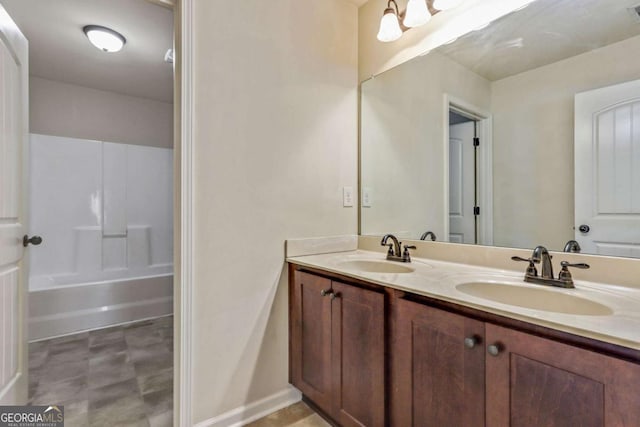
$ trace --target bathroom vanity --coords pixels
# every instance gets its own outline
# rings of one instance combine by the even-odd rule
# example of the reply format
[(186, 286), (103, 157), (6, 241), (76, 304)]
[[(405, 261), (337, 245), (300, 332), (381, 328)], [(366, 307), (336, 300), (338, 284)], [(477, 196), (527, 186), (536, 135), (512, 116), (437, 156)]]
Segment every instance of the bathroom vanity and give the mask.
[[(334, 423), (341, 426), (524, 426), (639, 426), (640, 422), (640, 322), (638, 311), (640, 290), (605, 286), (579, 281), (573, 290), (553, 289), (527, 284), (513, 272), (421, 258), (409, 263), (385, 262), (382, 252), (356, 251), (289, 258), (290, 332), (290, 382), (304, 393), (305, 400)], [(517, 296), (513, 301), (503, 300), (511, 291)], [(505, 286), (495, 293), (491, 286)]]

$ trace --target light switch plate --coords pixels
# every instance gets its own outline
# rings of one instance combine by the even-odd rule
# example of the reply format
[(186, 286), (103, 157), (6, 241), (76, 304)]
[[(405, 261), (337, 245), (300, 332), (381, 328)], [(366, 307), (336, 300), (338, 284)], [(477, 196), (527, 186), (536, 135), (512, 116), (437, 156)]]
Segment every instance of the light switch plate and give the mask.
[(371, 188), (367, 187), (363, 187), (362, 192), (362, 207), (371, 207), (372, 203), (372, 192)]
[(353, 207), (353, 187), (343, 187), (343, 207)]

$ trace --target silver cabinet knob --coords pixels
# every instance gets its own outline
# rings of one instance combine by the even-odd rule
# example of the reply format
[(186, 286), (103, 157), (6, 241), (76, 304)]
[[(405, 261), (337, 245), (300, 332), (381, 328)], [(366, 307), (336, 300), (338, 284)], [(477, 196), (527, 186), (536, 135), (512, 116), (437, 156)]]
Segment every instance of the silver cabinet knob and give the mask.
[(464, 346), (470, 349), (474, 348), (478, 343), (479, 341), (477, 337), (473, 336), (474, 337), (466, 337), (464, 340)]
[(495, 357), (496, 356), (498, 356), (501, 351), (502, 350), (501, 345), (496, 343), (496, 344), (489, 345), (487, 348), (487, 352), (491, 355)]
[(328, 294), (331, 300), (333, 300), (337, 298), (338, 298), (338, 294), (337, 294), (333, 292), (332, 292)]
[(321, 290), (320, 294), (322, 297), (326, 296), (331, 293), (331, 289), (327, 289), (325, 290)]

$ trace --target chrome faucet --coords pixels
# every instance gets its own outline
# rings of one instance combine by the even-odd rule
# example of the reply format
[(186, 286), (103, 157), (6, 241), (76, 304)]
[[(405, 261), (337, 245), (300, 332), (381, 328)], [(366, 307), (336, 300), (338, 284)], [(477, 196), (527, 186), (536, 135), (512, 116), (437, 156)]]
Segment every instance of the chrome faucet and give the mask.
[[(552, 257), (544, 246), (537, 246), (534, 250), (530, 259), (514, 256), (510, 259), (517, 261), (528, 262), (529, 264), (525, 273), (524, 280), (526, 282), (565, 288), (575, 288), (571, 274), (568, 267), (573, 267), (583, 269), (587, 269), (591, 267), (585, 263), (570, 263), (566, 261), (561, 262), (562, 268), (557, 279), (554, 277), (553, 268), (551, 260)], [(542, 265), (541, 275), (539, 277), (535, 264), (540, 262)]]
[(565, 252), (575, 253), (579, 253), (581, 252), (581, 248), (579, 244), (576, 240), (569, 240), (566, 244), (563, 250)]
[(531, 257), (534, 263), (542, 263), (541, 277), (547, 279), (554, 279), (553, 266), (551, 260), (552, 257), (544, 246), (537, 246), (533, 251), (532, 257)]
[(431, 241), (436, 241), (436, 236), (432, 231), (428, 231), (424, 233), (423, 233), (419, 240), (426, 240), (429, 236)]
[[(381, 244), (383, 246), (388, 246), (389, 248), (387, 252), (387, 260), (403, 262), (411, 262), (411, 259), (409, 249), (416, 249), (416, 246), (404, 245), (404, 251), (402, 251), (402, 244), (393, 234), (387, 234), (382, 237)], [(393, 243), (387, 243), (390, 238)]]
[[(401, 243), (393, 234), (387, 234), (383, 236), (381, 241), (381, 245), (390, 247), (387, 252), (388, 256), (397, 256), (397, 257), (401, 256)], [(388, 244), (387, 242), (390, 238), (393, 243)]]

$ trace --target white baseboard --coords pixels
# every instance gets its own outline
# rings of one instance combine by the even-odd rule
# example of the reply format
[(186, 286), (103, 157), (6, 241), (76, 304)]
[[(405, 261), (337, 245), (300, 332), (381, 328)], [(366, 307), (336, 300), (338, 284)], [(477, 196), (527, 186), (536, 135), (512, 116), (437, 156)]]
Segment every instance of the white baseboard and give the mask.
[(252, 403), (237, 408), (215, 417), (198, 423), (194, 427), (240, 427), (300, 401), (302, 396), (299, 390), (289, 385), (287, 389)]

